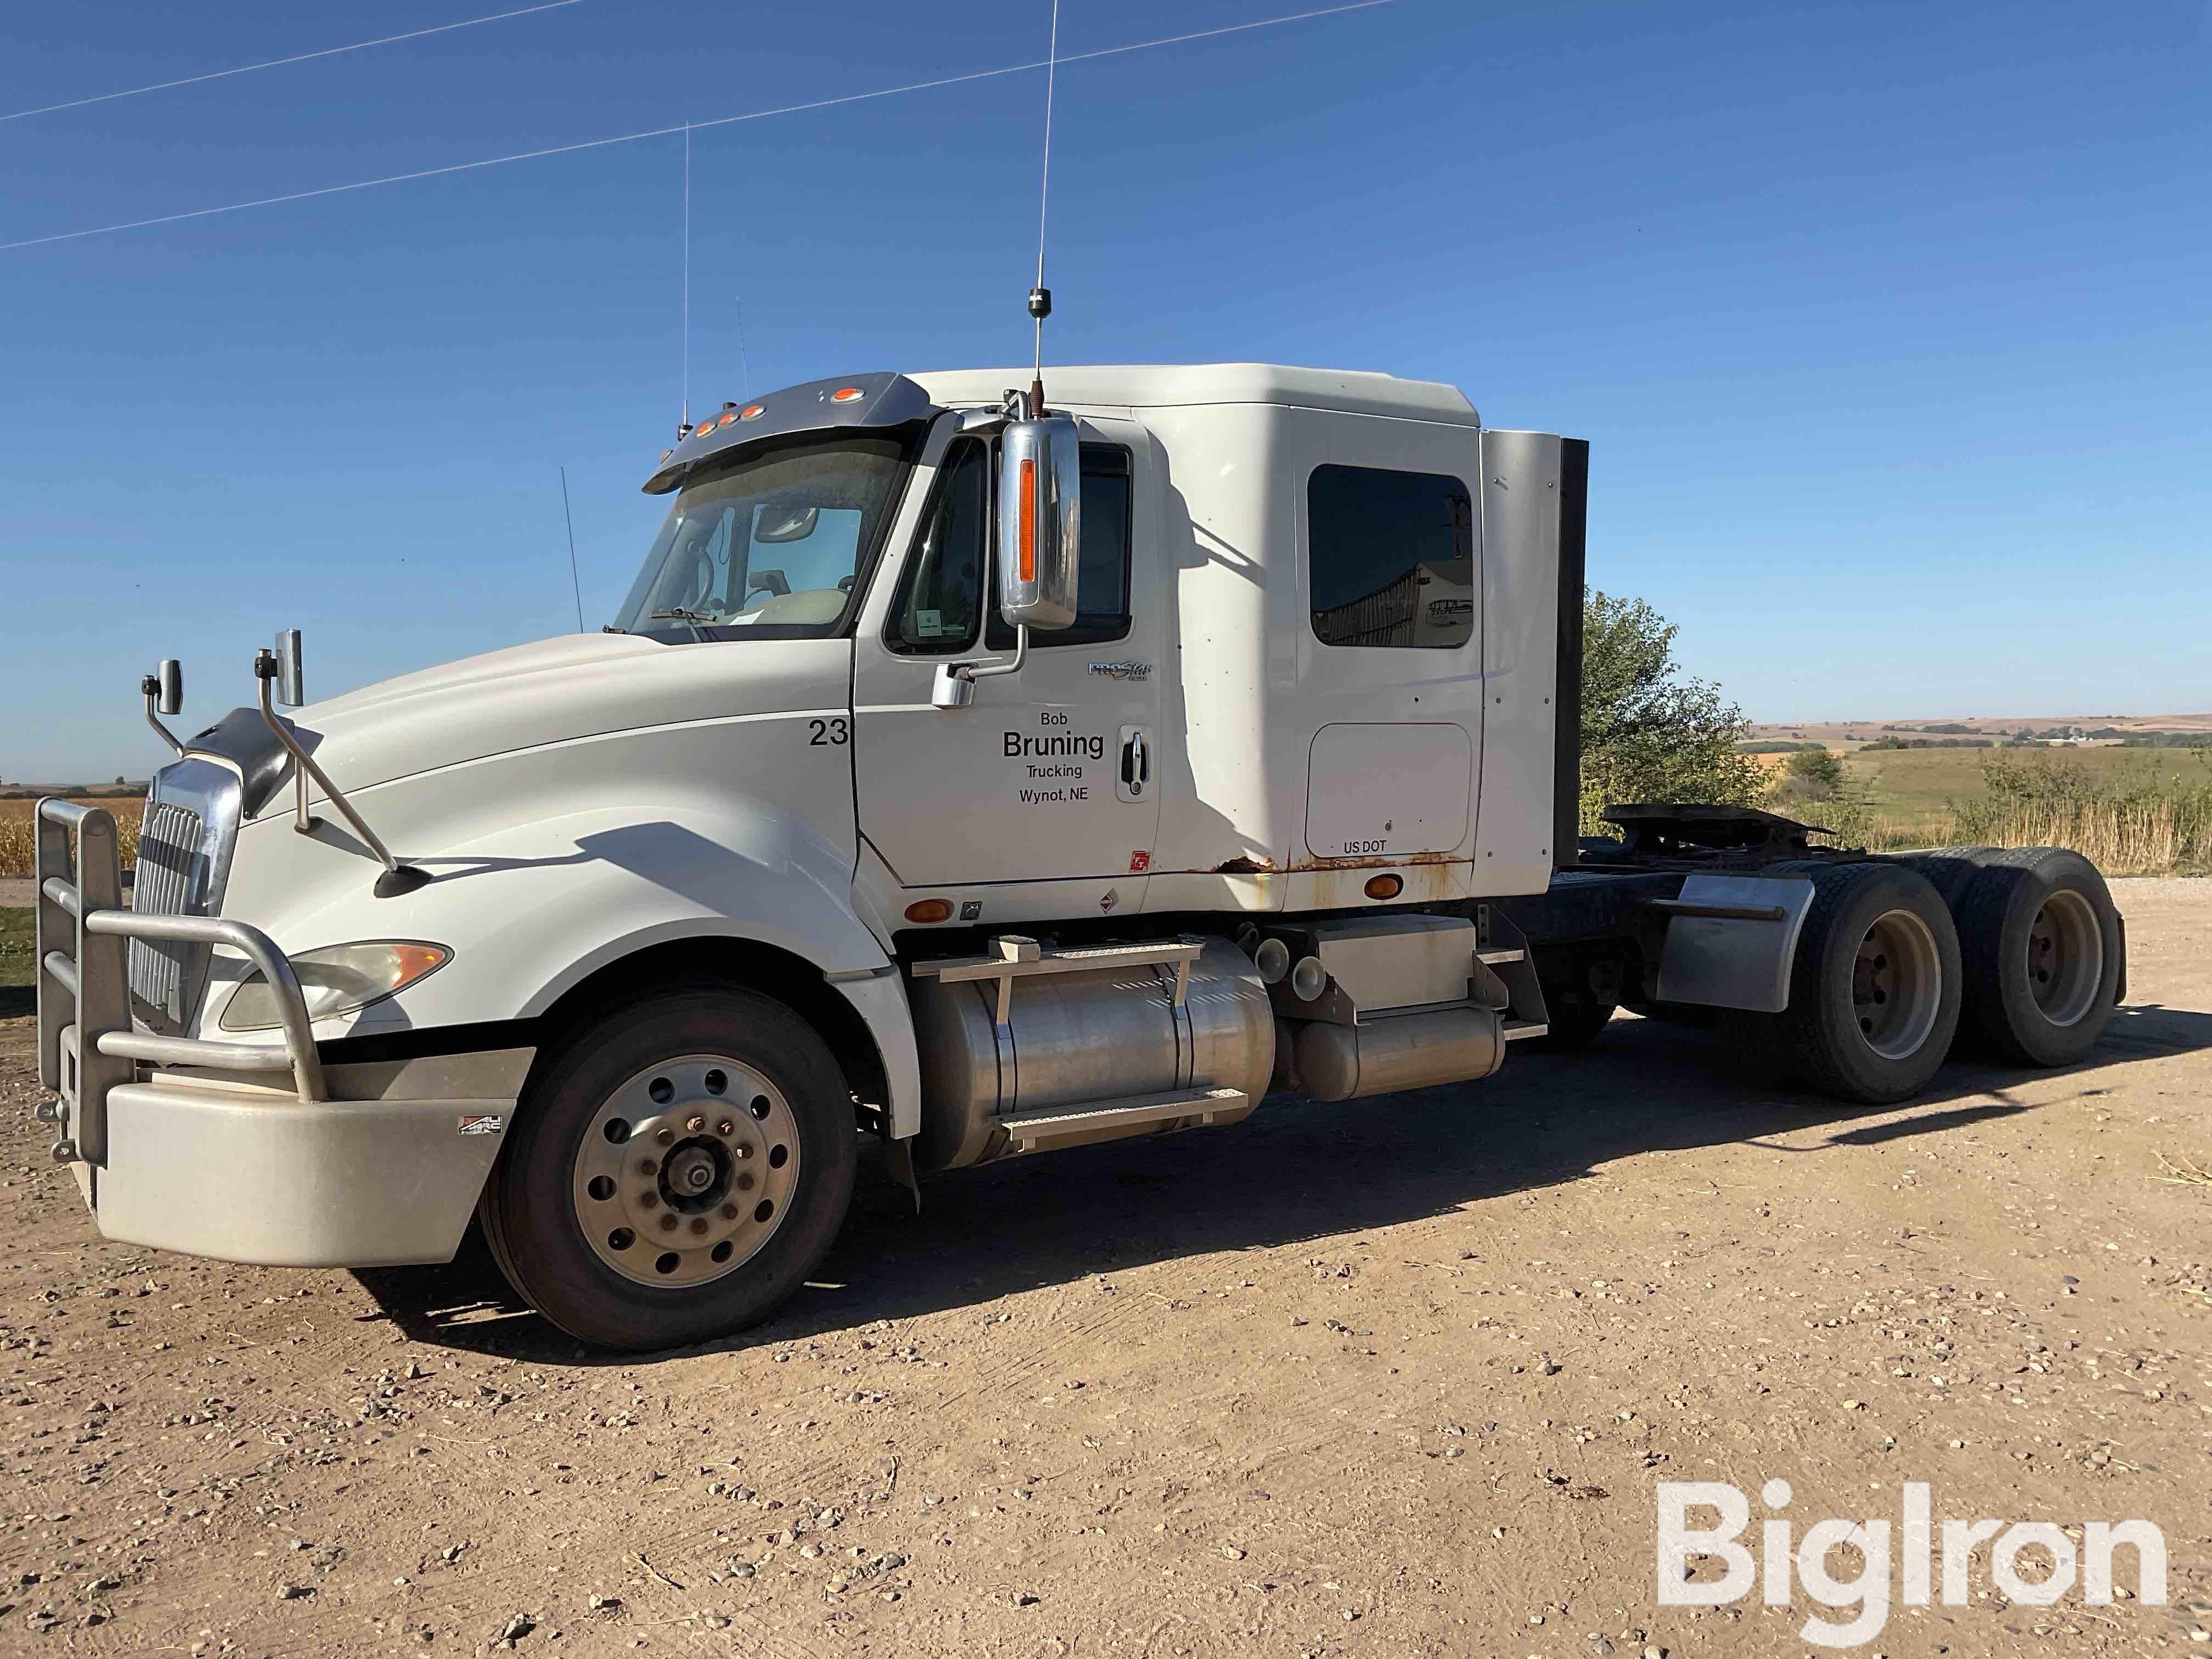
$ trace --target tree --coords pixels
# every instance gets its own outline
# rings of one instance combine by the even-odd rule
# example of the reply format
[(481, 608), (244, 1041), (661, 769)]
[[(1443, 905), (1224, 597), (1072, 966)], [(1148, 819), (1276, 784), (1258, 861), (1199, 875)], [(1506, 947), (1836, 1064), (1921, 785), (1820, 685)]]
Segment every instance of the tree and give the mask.
[(1786, 766), (1786, 778), (1777, 793), (1794, 794), (1810, 800), (1831, 800), (1843, 792), (1845, 783), (1844, 769), (1839, 757), (1824, 747), (1797, 751), (1790, 757)]
[(1668, 801), (1754, 805), (1762, 795), (1762, 775), (1755, 763), (1734, 748), (1749, 727), (1741, 708), (1709, 684), (1683, 675), (1671, 652), (1678, 630), (1643, 599), (1618, 598), (1591, 588), (1585, 592), (1581, 760), (1581, 817), (1583, 834), (1605, 833), (1599, 814), (1607, 804)]

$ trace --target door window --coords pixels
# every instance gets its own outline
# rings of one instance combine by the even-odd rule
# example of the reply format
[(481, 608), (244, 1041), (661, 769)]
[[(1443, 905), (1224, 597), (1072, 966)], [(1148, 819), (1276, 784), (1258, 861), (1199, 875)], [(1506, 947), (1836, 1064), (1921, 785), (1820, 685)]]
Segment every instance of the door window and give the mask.
[(1451, 476), (1329, 465), (1317, 467), (1310, 477), (1308, 509), (1309, 579), (1311, 626), (1322, 644), (1339, 647), (1457, 647), (1472, 639), (1475, 605), (1472, 501), (1466, 485)]
[(992, 465), (989, 447), (974, 439), (962, 439), (949, 449), (924, 516), (915, 555), (902, 581), (887, 639), (890, 649), (904, 653), (954, 653), (969, 647), (975, 638), (992, 516)]
[[(1126, 638), (1131, 625), (1130, 579), (1133, 503), (1130, 451), (1118, 445), (1085, 444), (1081, 447), (1081, 488), (1079, 567), (1077, 619), (1069, 629), (1031, 632), (1031, 649), (1097, 644)], [(1015, 642), (1012, 630), (993, 609), (988, 642), (993, 650), (1012, 650)]]
[[(906, 654), (945, 654), (967, 650), (975, 641), (992, 534), (995, 447), (963, 438), (948, 450), (919, 532), (915, 554), (902, 578), (885, 641), (891, 650)], [(1070, 629), (1031, 634), (1031, 648), (1103, 643), (1125, 637), (1129, 631), (1132, 498), (1130, 452), (1118, 445), (1087, 444), (1082, 447), (1082, 495), (1078, 617)], [(994, 651), (1012, 650), (1014, 635), (993, 608), (988, 645)]]

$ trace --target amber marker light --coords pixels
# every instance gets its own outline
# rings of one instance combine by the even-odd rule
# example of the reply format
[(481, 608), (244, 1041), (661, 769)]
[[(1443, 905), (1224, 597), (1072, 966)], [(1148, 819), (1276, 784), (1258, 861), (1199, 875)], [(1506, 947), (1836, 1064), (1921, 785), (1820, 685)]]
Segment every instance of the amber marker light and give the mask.
[(1402, 891), (1403, 879), (1395, 873), (1384, 873), (1371, 878), (1365, 883), (1364, 890), (1369, 898), (1380, 901), (1394, 898)]
[(1020, 499), (1018, 529), (1019, 537), (1018, 572), (1022, 583), (1033, 583), (1036, 578), (1036, 465), (1033, 459), (1025, 459), (1021, 461), (1019, 478)]
[(866, 394), (861, 388), (848, 386), (838, 390), (831, 394), (831, 401), (841, 404), (849, 403), (859, 399)]
[(763, 404), (755, 404), (742, 410), (738, 418), (749, 421), (760, 417), (765, 412)]
[(907, 908), (904, 913), (906, 921), (919, 925), (932, 925), (949, 920), (952, 914), (952, 905), (948, 900), (933, 898), (916, 902)]

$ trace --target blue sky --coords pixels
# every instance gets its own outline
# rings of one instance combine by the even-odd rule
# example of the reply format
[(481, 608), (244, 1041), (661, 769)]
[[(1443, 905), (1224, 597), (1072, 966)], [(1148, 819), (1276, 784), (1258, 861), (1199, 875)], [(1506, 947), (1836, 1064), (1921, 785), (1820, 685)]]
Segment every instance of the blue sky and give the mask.
[[(1760, 718), (2185, 711), (2212, 708), (2206, 525), (2212, 522), (2212, 5), (2192, 0), (2118, 6), (1395, 4), (1065, 67), (1055, 118), (1049, 353), (1066, 362), (1262, 359), (1383, 370), (1459, 383), (1493, 425), (1548, 428), (1593, 441), (1590, 574), (1681, 623), (1681, 655)], [(0, 252), (0, 778), (143, 775), (162, 754), (137, 722), (136, 676), (164, 653), (186, 659), (191, 720), (248, 700), (250, 651), (282, 624), (307, 629), (313, 694), (575, 626), (556, 467), (568, 466), (589, 623), (621, 599), (665, 505), (637, 493), (678, 411), (681, 137)], [(1042, 56), (1048, 7), (1036, 0), (787, 8), (590, 0), (559, 9), (291, 66), (0, 123), (0, 242), (1025, 62)], [(838, 372), (1010, 362), (1026, 353), (1040, 71), (702, 131), (694, 136), (691, 384), (695, 404)], [(252, 1), (198, 9), (122, 0), (100, 8), (15, 7), (0, 18), (0, 112), (471, 17), (499, 0), (370, 0), (345, 12)], [(1297, 10), (1293, 0), (1063, 0), (1062, 50), (1078, 52)]]

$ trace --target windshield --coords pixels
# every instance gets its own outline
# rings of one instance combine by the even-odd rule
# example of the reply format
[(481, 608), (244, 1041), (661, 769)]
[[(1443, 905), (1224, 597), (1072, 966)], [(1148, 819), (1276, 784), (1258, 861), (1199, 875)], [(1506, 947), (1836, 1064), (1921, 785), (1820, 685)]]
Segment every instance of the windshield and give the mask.
[(844, 436), (757, 455), (680, 492), (616, 622), (623, 630), (683, 639), (823, 637), (840, 630), (866, 561), (882, 533), (906, 466), (906, 446), (893, 437)]

